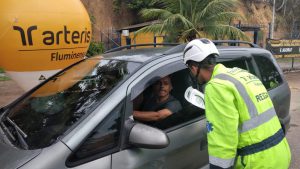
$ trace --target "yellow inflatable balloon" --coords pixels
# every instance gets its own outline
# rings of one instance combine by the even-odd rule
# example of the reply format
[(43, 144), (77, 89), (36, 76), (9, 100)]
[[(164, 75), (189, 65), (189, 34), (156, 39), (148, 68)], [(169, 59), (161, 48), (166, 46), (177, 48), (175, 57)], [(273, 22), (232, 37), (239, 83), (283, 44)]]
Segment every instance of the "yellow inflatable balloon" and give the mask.
[(7, 74), (21, 86), (24, 90), (28, 90), (55, 73), (71, 64), (84, 58), (91, 40), (91, 24), (88, 14), (80, 0), (28, 0), (24, 1), (16, 0), (6, 0), (0, 2), (0, 67), (4, 68)]

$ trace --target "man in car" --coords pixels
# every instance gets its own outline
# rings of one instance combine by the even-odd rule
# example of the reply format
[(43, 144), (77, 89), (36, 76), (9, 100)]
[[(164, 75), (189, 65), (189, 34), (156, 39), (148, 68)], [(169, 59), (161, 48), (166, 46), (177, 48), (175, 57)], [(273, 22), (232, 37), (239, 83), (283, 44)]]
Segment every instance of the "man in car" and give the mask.
[(183, 61), (190, 70), (192, 75), (197, 79), (199, 83), (206, 83), (205, 92), (205, 100), (206, 116), (207, 120), (209, 161), (211, 169), (236, 168), (262, 169), (266, 168), (287, 169), (290, 163), (291, 157), (289, 146), (274, 108), (268, 93), (262, 83), (257, 77), (242, 69), (236, 68), (227, 68), (221, 64), (216, 64), (216, 58), (220, 55), (215, 45), (209, 39), (197, 39), (188, 43), (184, 50)]
[(171, 80), (169, 76), (166, 76), (157, 81), (152, 87), (152, 91), (153, 95), (148, 98), (143, 97), (142, 99), (143, 95), (138, 96), (138, 98), (133, 102), (140, 103), (143, 99), (143, 103), (141, 106), (139, 110), (134, 110), (133, 115), (134, 119), (144, 122), (148, 122), (157, 121), (164, 119), (169, 116), (180, 111), (182, 108), (180, 102), (171, 95), (170, 96), (170, 92), (172, 89), (172, 85)]

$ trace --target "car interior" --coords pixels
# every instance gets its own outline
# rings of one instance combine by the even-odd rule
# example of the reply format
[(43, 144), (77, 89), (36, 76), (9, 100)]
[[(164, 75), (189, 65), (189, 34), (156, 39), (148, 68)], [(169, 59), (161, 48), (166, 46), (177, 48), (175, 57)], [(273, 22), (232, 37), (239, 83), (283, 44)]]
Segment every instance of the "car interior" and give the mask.
[[(166, 118), (158, 121), (152, 122), (147, 124), (160, 129), (164, 130), (181, 124), (184, 123), (201, 116), (204, 115), (204, 110), (197, 107), (188, 102), (184, 97), (184, 94), (187, 88), (191, 86), (196, 86), (191, 77), (189, 73), (188, 69), (183, 69), (183, 70), (170, 74), (171, 81), (173, 88), (170, 93), (173, 97), (174, 97), (181, 103), (182, 109), (182, 110), (176, 113), (174, 113)], [(155, 81), (151, 81), (150, 85), (142, 92), (144, 98), (151, 97), (152, 93), (152, 84), (156, 82)], [(139, 99), (138, 95), (133, 101), (133, 103), (137, 103)], [(136, 108), (140, 106), (136, 105), (132, 106)], [(141, 105), (143, 104), (142, 102)]]

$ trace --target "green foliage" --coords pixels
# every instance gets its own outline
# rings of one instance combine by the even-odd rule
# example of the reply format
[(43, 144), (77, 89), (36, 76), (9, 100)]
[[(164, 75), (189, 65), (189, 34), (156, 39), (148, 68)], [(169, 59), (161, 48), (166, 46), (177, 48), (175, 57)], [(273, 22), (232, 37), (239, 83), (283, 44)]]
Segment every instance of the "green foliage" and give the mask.
[[(98, 42), (94, 41), (94, 37), (92, 37), (92, 40), (90, 44), (86, 55), (87, 57), (91, 57), (97, 55), (98, 55), (104, 52), (104, 44), (102, 42)], [(90, 20), (92, 25), (92, 29), (93, 28), (96, 22), (95, 16), (90, 13), (89, 16), (90, 16)]]
[(122, 0), (113, 0), (113, 11), (115, 12), (119, 12), (121, 8), (122, 2)]
[(136, 11), (140, 11), (141, 9), (148, 8), (155, 8), (159, 6), (159, 4), (152, 0), (128, 0), (128, 4), (127, 2), (128, 8), (129, 8)]
[(102, 42), (98, 42), (92, 41), (90, 44), (89, 48), (86, 55), (88, 57), (90, 57), (101, 54), (104, 52), (104, 44)]
[(10, 78), (6, 76), (0, 76), (0, 81), (5, 81), (10, 80)]
[(243, 19), (238, 13), (234, 12), (238, 4), (238, 0), (164, 0), (161, 5), (163, 6), (161, 9), (157, 8), (148, 9), (144, 9), (140, 11), (140, 15), (145, 19), (150, 20), (158, 20), (162, 22), (154, 24), (145, 27), (137, 31), (136, 34), (140, 33), (151, 32), (161, 34), (165, 34), (170, 37), (174, 37), (169, 39), (170, 42), (181, 41), (189, 41), (193, 39), (203, 37), (207, 37), (213, 39), (238, 39), (249, 40), (249, 38), (240, 30), (230, 24), (231, 21), (235, 19)]
[(94, 25), (96, 23), (96, 19), (94, 15), (90, 13), (89, 14), (90, 20), (92, 25)]
[(4, 74), (5, 72), (3, 68), (0, 68), (0, 73), (3, 73), (3, 75), (0, 75), (0, 81), (3, 81), (10, 80), (10, 78), (4, 75), (6, 74)]

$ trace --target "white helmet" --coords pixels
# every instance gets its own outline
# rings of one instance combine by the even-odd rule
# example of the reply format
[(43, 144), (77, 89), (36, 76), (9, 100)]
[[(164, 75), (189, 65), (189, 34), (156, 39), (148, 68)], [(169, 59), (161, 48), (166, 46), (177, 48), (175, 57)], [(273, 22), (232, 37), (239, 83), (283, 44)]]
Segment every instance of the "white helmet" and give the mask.
[(183, 60), (185, 64), (190, 60), (194, 61), (199, 62), (203, 61), (206, 57), (212, 54), (219, 55), (219, 53), (214, 43), (207, 39), (203, 38), (199, 39), (197, 39), (193, 40), (187, 44), (184, 50), (183, 59)]

